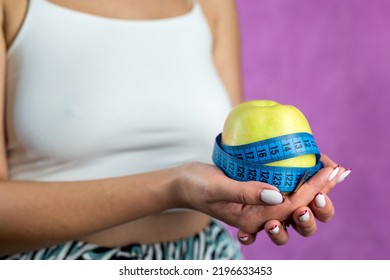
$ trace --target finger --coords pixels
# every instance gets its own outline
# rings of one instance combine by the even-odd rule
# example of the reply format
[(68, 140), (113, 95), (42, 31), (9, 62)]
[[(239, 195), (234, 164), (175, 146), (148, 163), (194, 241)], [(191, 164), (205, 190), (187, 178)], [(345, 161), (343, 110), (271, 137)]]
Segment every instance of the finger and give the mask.
[(314, 214), (316, 218), (322, 222), (327, 222), (331, 220), (334, 216), (335, 210), (332, 202), (328, 196), (326, 194), (318, 193), (313, 201), (311, 202), (310, 207)]
[(317, 173), (306, 182), (302, 186), (296, 193), (289, 195), (289, 199), (294, 209), (304, 205), (309, 205), (316, 195), (318, 193), (327, 193), (331, 188), (331, 187), (335, 185), (335, 181), (330, 182), (328, 179), (333, 172), (334, 168), (329, 167), (325, 167), (320, 169)]
[(243, 232), (244, 231), (239, 230), (237, 233), (237, 237), (240, 243), (244, 245), (249, 245), (255, 242), (257, 233), (252, 234)]
[(269, 237), (273, 243), (280, 246), (285, 244), (288, 242), (289, 236), (286, 230), (279, 220), (271, 220), (267, 222), (266, 222), (264, 227)]
[(297, 232), (306, 237), (313, 235), (316, 232), (317, 228), (316, 222), (314, 218), (314, 216), (311, 210), (307, 207), (299, 207), (293, 214), (294, 226)]
[(333, 167), (337, 165), (328, 155), (324, 154), (321, 153), (321, 155), (320, 160), (325, 164), (323, 165), (327, 167), (328, 166)]
[(339, 165), (336, 165), (333, 169), (332, 173), (329, 175), (328, 180), (328, 184), (324, 191), (326, 193), (327, 193), (332, 189), (339, 183), (340, 183), (346, 179), (350, 174), (352, 170), (351, 168), (347, 169)]
[(220, 181), (216, 190), (218, 193), (218, 198), (224, 200), (228, 202), (233, 202), (245, 205), (275, 205), (282, 204), (285, 200), (285, 196), (275, 187), (269, 184), (264, 183), (260, 182), (238, 182), (229, 178), (225, 177), (225, 179)]
[(336, 179), (336, 183), (338, 184), (342, 182), (351, 174), (352, 170), (352, 168), (349, 168), (345, 170), (340, 172), (338, 177)]
[(328, 167), (332, 167), (334, 168), (338, 166), (340, 167), (338, 174), (334, 174), (334, 175), (335, 176), (330, 178), (335, 178), (337, 184), (342, 182), (343, 181), (349, 176), (352, 171), (352, 168), (345, 169), (337, 164), (328, 156), (324, 154), (321, 154), (321, 159), (320, 159), (324, 164), (324, 166)]

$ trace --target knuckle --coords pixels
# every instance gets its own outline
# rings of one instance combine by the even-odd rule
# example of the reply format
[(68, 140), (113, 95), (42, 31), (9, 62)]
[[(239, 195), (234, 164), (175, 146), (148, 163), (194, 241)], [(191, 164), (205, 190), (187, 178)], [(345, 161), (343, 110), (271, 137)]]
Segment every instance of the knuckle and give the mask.
[(257, 231), (257, 227), (255, 226), (253, 222), (244, 215), (240, 217), (237, 222), (237, 226), (240, 230), (241, 232), (252, 233), (256, 232)]
[(326, 223), (332, 220), (334, 216), (334, 213), (332, 212), (325, 212), (327, 213), (322, 213), (319, 218), (320, 221)]
[(249, 204), (247, 200), (247, 188), (244, 186), (242, 186), (239, 191), (237, 197), (237, 201), (242, 204), (245, 205)]
[(277, 246), (282, 246), (286, 244), (287, 244), (288, 240), (288, 238), (284, 237), (280, 238), (271, 238), (274, 244), (279, 245)]
[(309, 237), (315, 234), (317, 230), (317, 228), (315, 224), (314, 224), (312, 225), (311, 225), (305, 228), (302, 228), (301, 233), (304, 237)]

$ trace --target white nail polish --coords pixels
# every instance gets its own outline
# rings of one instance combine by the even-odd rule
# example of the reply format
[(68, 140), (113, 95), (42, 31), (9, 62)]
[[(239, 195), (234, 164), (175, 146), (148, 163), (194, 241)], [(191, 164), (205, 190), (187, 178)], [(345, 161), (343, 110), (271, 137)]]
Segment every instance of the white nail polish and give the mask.
[(325, 196), (320, 193), (316, 195), (315, 200), (315, 205), (319, 208), (324, 208), (326, 205), (326, 201)]
[(271, 229), (269, 229), (269, 232), (273, 235), (275, 235), (279, 233), (280, 231), (279, 225), (278, 227), (277, 225), (275, 226)]
[(341, 174), (337, 180), (337, 183), (340, 183), (346, 179), (350, 174), (352, 170), (353, 169), (348, 169), (346, 170)]
[(238, 238), (242, 241), (247, 241), (248, 240), (248, 236), (243, 236)]
[(283, 195), (278, 191), (265, 189), (261, 192), (260, 197), (261, 201), (265, 203), (270, 205), (274, 205), (281, 204), (284, 200)]
[(298, 218), (300, 220), (298, 221), (305, 222), (306, 222), (310, 219), (310, 215), (308, 211), (306, 209), (304, 212), (300, 214)]
[(328, 179), (328, 181), (332, 181), (337, 175), (339, 171), (339, 169), (340, 169), (338, 165), (333, 169), (333, 170), (329, 176)]

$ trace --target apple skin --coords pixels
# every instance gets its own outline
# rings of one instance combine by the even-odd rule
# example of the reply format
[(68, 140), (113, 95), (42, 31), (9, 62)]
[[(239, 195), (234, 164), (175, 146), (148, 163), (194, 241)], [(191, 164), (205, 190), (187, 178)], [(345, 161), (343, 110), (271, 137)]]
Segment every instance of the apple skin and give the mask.
[[(300, 110), (293, 106), (287, 105), (283, 105), (271, 100), (254, 100), (252, 101), (244, 102), (234, 107), (228, 116), (223, 127), (222, 138), (222, 143), (226, 145), (233, 146), (247, 144), (292, 133), (305, 132), (313, 134), (306, 118)], [(315, 166), (316, 162), (315, 155), (309, 154), (265, 164), (273, 166), (298, 167), (310, 167)]]

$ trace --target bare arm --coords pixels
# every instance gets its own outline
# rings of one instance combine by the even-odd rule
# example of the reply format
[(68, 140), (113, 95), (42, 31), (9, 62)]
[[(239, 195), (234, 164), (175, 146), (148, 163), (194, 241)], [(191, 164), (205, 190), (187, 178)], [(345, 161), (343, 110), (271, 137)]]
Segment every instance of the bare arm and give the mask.
[[(61, 183), (24, 182), (20, 181), (8, 181), (8, 172), (5, 147), (5, 90), (6, 49), (3, 28), (1, 28), (0, 41), (0, 133), (0, 250), (0, 255), (40, 248), (68, 240), (76, 239), (81, 237), (128, 221), (173, 207), (175, 199), (172, 190), (173, 170), (167, 170), (133, 176), (103, 180)], [(0, 22), (4, 28), (3, 5), (1, 0)]]
[(235, 105), (241, 102), (243, 98), (241, 74), (240, 43), (239, 29), (235, 1), (233, 0), (212, 0), (214, 1), (202, 0), (201, 4), (209, 23), (213, 37), (213, 55), (216, 68), (229, 95), (233, 105)]
[(4, 22), (3, 3), (1, 0), (0, 13), (1, 32), (0, 37), (0, 180), (8, 179), (8, 169), (5, 154), (6, 156), (5, 146), (6, 148), (5, 141), (5, 99), (4, 89), (5, 87), (5, 78), (6, 72), (5, 68), (6, 62), (5, 64), (6, 58), (6, 50), (4, 34), (3, 30)]
[(179, 206), (173, 190), (174, 172), (169, 169), (150, 173), (110, 179), (73, 182), (58, 182), (54, 183), (13, 181), (4, 181), (0, 183), (0, 255), (5, 252), (15, 252), (35, 249), (44, 247), (68, 240), (76, 240), (83, 236), (170, 208)]

